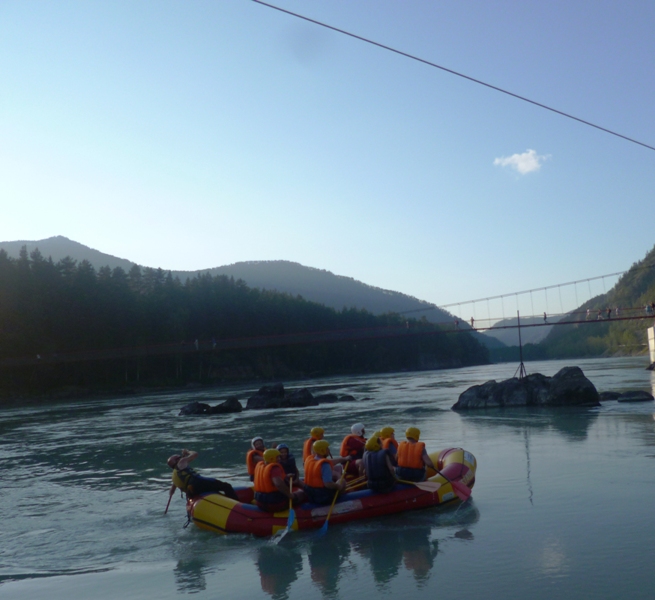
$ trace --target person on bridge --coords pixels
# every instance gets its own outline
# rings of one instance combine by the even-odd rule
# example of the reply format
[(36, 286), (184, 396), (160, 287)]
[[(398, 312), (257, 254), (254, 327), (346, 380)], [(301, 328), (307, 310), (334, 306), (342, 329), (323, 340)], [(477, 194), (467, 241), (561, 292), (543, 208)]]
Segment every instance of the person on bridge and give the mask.
[(285, 481), (285, 473), (280, 461), (280, 453), (277, 449), (269, 448), (263, 454), (263, 460), (258, 462), (255, 468), (254, 481), (255, 501), (259, 508), (268, 512), (277, 512), (286, 510), (289, 506), (289, 500), (295, 505), (301, 503), (304, 499), (304, 494), (301, 490), (292, 493)]
[(426, 467), (432, 467), (436, 472), (436, 468), (426, 451), (424, 442), (419, 442), (420, 436), (420, 430), (415, 427), (410, 427), (405, 431), (406, 441), (400, 442), (398, 448), (396, 474), (398, 478), (411, 481), (420, 482), (426, 480)]
[[(313, 454), (307, 458), (304, 464), (305, 482), (305, 491), (310, 502), (318, 504), (330, 504), (334, 497), (335, 492), (344, 492), (346, 485), (345, 480), (341, 479), (337, 482), (334, 481), (335, 474), (332, 468), (332, 461), (327, 458), (329, 453), (329, 443), (325, 440), (319, 440), (314, 443), (312, 450)], [(340, 459), (335, 459), (338, 461), (351, 461), (351, 457), (348, 456)]]
[(340, 449), (340, 456), (345, 457), (353, 457), (347, 466), (347, 474), (356, 477), (360, 475), (360, 469), (367, 439), (365, 436), (365, 427), (363, 423), (357, 423), (351, 426), (351, 434), (347, 435), (343, 440)]
[(310, 437), (304, 442), (303, 451), (303, 463), (307, 458), (307, 457), (312, 455), (312, 447), (315, 442), (323, 439), (324, 435), (324, 429), (321, 427), (313, 427), (310, 432)]
[(193, 461), (198, 457), (198, 453), (194, 451), (183, 449), (180, 455), (173, 455), (167, 459), (168, 466), (173, 469), (172, 478), (173, 483), (170, 489), (170, 496), (172, 496), (177, 487), (188, 496), (195, 496), (201, 494), (212, 492), (221, 493), (230, 498), (238, 501), (238, 496), (231, 485), (214, 478), (209, 478), (199, 475), (196, 471), (189, 467), (189, 463)]
[(251, 482), (254, 481), (254, 474), (256, 465), (264, 460), (263, 457), (264, 451), (266, 450), (263, 438), (258, 435), (251, 440), (251, 450), (247, 451), (246, 460), (247, 471)]

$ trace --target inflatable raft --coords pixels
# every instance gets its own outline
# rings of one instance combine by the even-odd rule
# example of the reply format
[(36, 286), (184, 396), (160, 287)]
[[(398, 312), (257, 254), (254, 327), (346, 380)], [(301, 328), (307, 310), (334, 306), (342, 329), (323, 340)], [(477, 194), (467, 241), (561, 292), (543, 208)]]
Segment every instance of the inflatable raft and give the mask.
[[(411, 484), (398, 484), (390, 493), (375, 493), (366, 488), (341, 495), (336, 502), (330, 518), (331, 525), (350, 521), (440, 505), (460, 501), (451, 482), (456, 482), (472, 488), (474, 484), (477, 461), (471, 453), (459, 448), (450, 448), (429, 455), (443, 476), (432, 471), (427, 480), (441, 484), (437, 491), (425, 491)], [(190, 520), (200, 528), (223, 534), (230, 533), (249, 533), (258, 536), (270, 536), (287, 527), (289, 511), (269, 513), (259, 509), (253, 501), (254, 492), (252, 487), (235, 488), (240, 502), (216, 493), (212, 493), (189, 498), (187, 504), (187, 512)], [(308, 502), (293, 508), (296, 516), (291, 530), (302, 530), (322, 527), (330, 509), (329, 505), (318, 505)]]

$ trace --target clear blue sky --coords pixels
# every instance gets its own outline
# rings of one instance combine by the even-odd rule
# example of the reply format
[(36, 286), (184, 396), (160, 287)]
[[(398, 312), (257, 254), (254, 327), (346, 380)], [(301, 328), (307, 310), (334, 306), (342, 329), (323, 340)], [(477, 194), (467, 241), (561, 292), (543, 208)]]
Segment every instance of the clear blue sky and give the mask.
[[(627, 269), (655, 244), (655, 152), (630, 143), (443, 72), (245, 0), (209, 1), (30, 2), (5, 0), (0, 5), (0, 240), (35, 240), (60, 234), (102, 251), (152, 267), (193, 270), (248, 260), (291, 260), (441, 304), (549, 285)], [(277, 1), (277, 5), (386, 44), (655, 145), (655, 3), (649, 0), (444, 2), (371, 0)]]

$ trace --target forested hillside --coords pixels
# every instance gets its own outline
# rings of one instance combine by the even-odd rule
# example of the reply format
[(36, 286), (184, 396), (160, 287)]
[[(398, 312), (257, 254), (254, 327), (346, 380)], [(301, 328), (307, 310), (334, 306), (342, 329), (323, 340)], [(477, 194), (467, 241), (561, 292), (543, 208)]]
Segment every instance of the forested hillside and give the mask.
[[(550, 358), (583, 357), (588, 356), (641, 354), (647, 352), (647, 328), (653, 325), (653, 315), (647, 312), (646, 307), (655, 301), (655, 246), (642, 260), (636, 263), (622, 276), (614, 287), (607, 293), (596, 297), (584, 304), (576, 311), (578, 318), (586, 322), (575, 325), (555, 326), (544, 341), (535, 348), (539, 357)], [(641, 319), (628, 320), (627, 317), (645, 317)], [(587, 308), (591, 312), (588, 321), (586, 315)], [(598, 311), (601, 311), (602, 320), (598, 320)], [(607, 308), (612, 309), (608, 320)]]
[[(445, 334), (437, 325), (393, 315), (377, 316), (361, 309), (336, 310), (286, 294), (249, 288), (243, 281), (225, 276), (200, 275), (189, 279), (183, 284), (169, 272), (133, 266), (127, 273), (119, 267), (94, 269), (90, 262), (65, 258), (57, 262), (44, 259), (40, 252), (23, 249), (17, 260), (0, 251), (0, 385), (5, 389), (46, 389), (63, 385), (110, 387), (127, 383), (180, 384), (191, 381), (213, 382), (236, 379), (277, 378), (445, 367), (488, 362), (488, 352), (466, 332)], [(322, 332), (333, 332), (329, 342)]]

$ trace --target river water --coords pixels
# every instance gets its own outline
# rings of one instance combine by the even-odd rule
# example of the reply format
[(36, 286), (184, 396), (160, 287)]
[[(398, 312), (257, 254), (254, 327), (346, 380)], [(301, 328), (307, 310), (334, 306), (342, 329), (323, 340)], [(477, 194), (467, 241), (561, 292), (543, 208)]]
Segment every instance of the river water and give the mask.
[[(615, 598), (650, 599), (655, 596), (655, 575), (651, 564), (655, 551), (655, 408), (652, 402), (633, 404), (608, 402), (595, 409), (510, 409), (457, 414), (449, 409), (462, 391), (472, 385), (515, 375), (515, 363), (452, 370), (287, 382), (287, 388), (306, 386), (315, 391), (354, 395), (356, 403), (276, 411), (255, 411), (208, 417), (176, 417), (179, 407), (194, 399), (215, 404), (231, 393), (246, 397), (252, 386), (113, 399), (35, 404), (0, 409), (0, 498), (0, 599), (117, 598), (177, 598), (192, 594), (197, 598), (370, 598), (399, 596), (524, 599)], [(321, 540), (308, 532), (292, 532), (278, 545), (246, 535), (220, 536), (185, 525), (185, 504), (178, 494), (164, 517), (170, 479), (166, 458), (183, 447), (201, 452), (195, 464), (201, 473), (245, 485), (244, 456), (253, 435), (289, 444), (298, 456), (311, 426), (322, 425), (334, 448), (356, 420), (365, 422), (368, 431), (390, 424), (400, 433), (409, 425), (419, 426), (429, 451), (460, 445), (478, 458), (478, 474), (471, 501), (467, 503), (331, 527)], [(655, 390), (655, 375), (647, 370), (645, 357), (576, 361), (600, 391)], [(527, 371), (552, 375), (572, 361), (527, 362)]]

